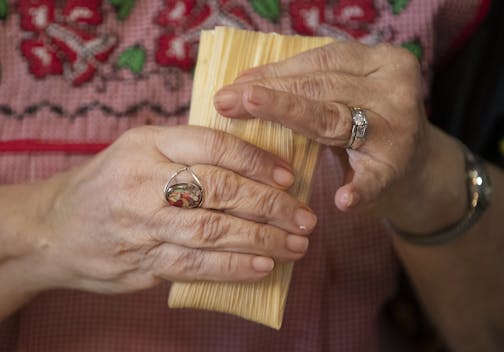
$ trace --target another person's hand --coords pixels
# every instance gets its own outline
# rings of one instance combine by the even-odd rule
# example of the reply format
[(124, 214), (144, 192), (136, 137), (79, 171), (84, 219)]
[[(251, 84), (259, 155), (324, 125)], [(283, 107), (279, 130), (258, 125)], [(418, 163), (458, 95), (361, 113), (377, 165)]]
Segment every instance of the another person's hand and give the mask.
[[(233, 118), (257, 118), (278, 122), (327, 145), (334, 146), (345, 168), (344, 184), (340, 185), (335, 194), (335, 204), (342, 211), (373, 205), (387, 217), (392, 218), (404, 228), (423, 231), (421, 217), (406, 220), (407, 215), (418, 213), (419, 204), (432, 208), (432, 201), (440, 200), (445, 181), (441, 178), (445, 165), (440, 162), (441, 149), (452, 155), (451, 160), (455, 166), (463, 165), (463, 157), (455, 142), (428, 123), (424, 109), (424, 96), (420, 66), (417, 59), (405, 49), (384, 45), (370, 47), (354, 42), (337, 41), (326, 46), (308, 51), (283, 61), (250, 69), (241, 73), (233, 84), (224, 87), (215, 95), (215, 106), (222, 115)], [(369, 124), (366, 138), (358, 149), (347, 149), (351, 136), (352, 122), (350, 107), (358, 107), (365, 111)], [(454, 213), (439, 220), (446, 221), (454, 220), (464, 212), (465, 201), (461, 199), (459, 208), (449, 208)], [(462, 166), (460, 166), (460, 177), (454, 186), (461, 191), (465, 190)], [(430, 224), (435, 228), (438, 224), (433, 220)], [(461, 197), (465, 197), (465, 193), (460, 191)]]
[[(30, 261), (33, 272), (40, 274), (38, 279), (45, 288), (68, 287), (104, 293), (116, 293), (137, 290), (155, 285), (160, 279), (188, 281), (193, 280), (257, 280), (269, 274), (275, 264), (272, 258), (280, 260), (298, 260), (304, 255), (308, 244), (308, 236), (317, 220), (308, 208), (284, 191), (294, 181), (288, 165), (278, 158), (230, 135), (204, 128), (182, 126), (178, 127), (143, 127), (128, 131), (107, 149), (83, 165), (35, 185), (30, 190), (30, 201), (38, 208), (36, 221), (23, 230), (37, 247)], [(205, 194), (200, 208), (188, 209), (169, 206), (164, 197), (163, 188), (170, 176), (188, 164), (200, 180)]]

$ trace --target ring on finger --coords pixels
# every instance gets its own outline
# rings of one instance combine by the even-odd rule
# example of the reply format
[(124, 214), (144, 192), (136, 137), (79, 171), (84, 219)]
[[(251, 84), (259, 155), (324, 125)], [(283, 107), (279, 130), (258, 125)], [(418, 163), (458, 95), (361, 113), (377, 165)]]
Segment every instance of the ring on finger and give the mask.
[(349, 107), (351, 113), (352, 121), (351, 137), (347, 146), (348, 149), (357, 149), (363, 145), (366, 138), (368, 127), (368, 121), (367, 116), (364, 110), (360, 108), (356, 107)]
[[(192, 169), (188, 166), (185, 166), (173, 173), (164, 188), (164, 195), (167, 202), (172, 206), (184, 208), (196, 208), (200, 207), (203, 201), (204, 193), (203, 187), (199, 179)], [(189, 179), (187, 182), (177, 182), (178, 176), (185, 173), (188, 173)]]

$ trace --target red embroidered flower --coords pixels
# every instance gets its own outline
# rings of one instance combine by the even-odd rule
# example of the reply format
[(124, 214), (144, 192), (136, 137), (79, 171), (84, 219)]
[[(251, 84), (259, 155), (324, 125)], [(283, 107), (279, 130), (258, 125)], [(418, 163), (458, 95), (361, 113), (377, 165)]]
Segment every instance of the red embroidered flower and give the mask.
[(200, 2), (200, 4), (195, 0), (166, 0), (166, 8), (159, 13), (156, 19), (156, 23), (164, 27), (172, 28), (173, 30), (178, 29), (185, 31), (194, 28), (201, 24), (210, 16), (211, 12), (210, 5), (204, 2)]
[(355, 38), (360, 38), (370, 33), (369, 25), (373, 23), (377, 16), (377, 12), (373, 0), (338, 0), (335, 5), (327, 5), (325, 0), (310, 1), (296, 0), (291, 2), (289, 9), (290, 14), (292, 17), (292, 25), (294, 30), (301, 34), (310, 35), (338, 35), (338, 29), (342, 30), (348, 34)]
[(63, 73), (63, 63), (58, 57), (55, 51), (53, 50), (41, 40), (35, 39), (26, 39), (21, 44), (21, 52), (29, 60), (29, 68), (33, 75), (38, 78), (44, 77), (49, 74), (58, 75)]
[(194, 43), (184, 39), (182, 36), (177, 36), (174, 34), (164, 34), (166, 35), (161, 35), (158, 41), (158, 48), (156, 52), (156, 60), (160, 65), (167, 66), (176, 66), (189, 71), (194, 65), (194, 54), (191, 53)]
[(252, 28), (251, 22), (242, 6), (228, 0), (211, 1), (191, 0), (165, 0), (165, 6), (158, 14), (155, 19), (155, 23), (165, 28), (166, 32), (159, 37), (155, 57), (158, 64), (164, 66), (175, 66), (185, 70), (190, 70), (194, 66), (197, 46), (201, 29), (210, 29), (218, 25), (229, 25), (244, 28)]
[(301, 34), (310, 35), (315, 35), (318, 27), (325, 22), (325, 0), (319, 0), (317, 1), (295, 1), (291, 2), (289, 10), (292, 18), (292, 25), (294, 30)]
[(34, 34), (31, 38), (23, 40), (21, 44), (21, 51), (24, 57), (28, 60), (30, 72), (37, 78), (42, 78), (50, 74), (55, 75), (63, 74), (76, 86), (80, 85), (91, 80), (99, 67), (101, 62), (105, 62), (115, 48), (117, 40), (113, 35), (96, 35), (90, 30), (92, 26), (102, 25), (103, 18), (101, 12), (102, 0), (67, 0), (60, 12), (56, 9), (55, 0), (20, 0), (19, 7), (21, 28)]
[(371, 23), (376, 19), (377, 13), (372, 0), (339, 0), (338, 5), (334, 7), (334, 14), (336, 19), (341, 22), (352, 21), (358, 22)]
[(337, 6), (334, 7), (334, 13), (335, 25), (351, 34), (355, 38), (359, 38), (369, 33), (368, 25), (373, 23), (377, 17), (377, 13), (372, 0), (340, 0)]
[[(157, 15), (155, 22), (168, 30), (169, 32), (161, 35), (158, 41), (158, 48), (156, 52), (156, 60), (160, 65), (167, 66), (176, 66), (188, 71), (193, 67), (195, 54), (193, 52), (198, 39), (191, 31), (204, 23), (210, 16), (213, 10), (209, 5), (204, 2), (199, 3), (195, 0), (167, 0), (165, 8)], [(200, 31), (197, 31), (198, 36)]]
[(21, 15), (20, 23), (23, 30), (34, 32), (40, 32), (45, 30), (54, 20), (54, 11), (55, 13), (54, 1), (48, 0), (43, 0), (25, 1), (21, 0), (19, 4), (19, 11)]

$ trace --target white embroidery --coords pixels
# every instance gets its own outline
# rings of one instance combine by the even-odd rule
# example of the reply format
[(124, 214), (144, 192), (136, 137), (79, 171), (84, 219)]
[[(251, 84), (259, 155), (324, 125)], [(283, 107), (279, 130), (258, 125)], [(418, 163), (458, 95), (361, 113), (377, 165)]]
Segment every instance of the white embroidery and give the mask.
[(178, 59), (184, 59), (185, 57), (184, 43), (185, 43), (183, 39), (179, 38), (175, 38), (171, 43), (171, 45), (167, 52), (168, 56), (171, 55), (175, 56)]
[(182, 17), (183, 19), (184, 14), (186, 11), (186, 6), (183, 2), (179, 1), (180, 2), (177, 2), (174, 8), (169, 14), (168, 16), (170, 20), (180, 20)]
[(67, 18), (71, 21), (76, 21), (80, 19), (88, 19), (92, 17), (93, 16), (93, 12), (88, 8), (84, 7), (75, 7), (71, 12)]
[(306, 19), (306, 23), (309, 27), (310, 29), (315, 30), (320, 24), (320, 16), (319, 9), (315, 8), (311, 8), (313, 9), (305, 10), (300, 12), (301, 16), (305, 18)]
[(347, 6), (342, 10), (341, 14), (340, 19), (344, 21), (350, 20), (352, 18), (361, 17), (365, 14), (361, 7), (357, 6)]
[(47, 6), (39, 6), (41, 7), (31, 8), (29, 12), (33, 19), (33, 23), (39, 28), (44, 28), (47, 26), (48, 22), (48, 10)]
[(45, 47), (37, 47), (33, 49), (33, 52), (37, 58), (39, 58), (43, 65), (44, 66), (49, 66), (51, 62), (51, 56), (50, 54)]

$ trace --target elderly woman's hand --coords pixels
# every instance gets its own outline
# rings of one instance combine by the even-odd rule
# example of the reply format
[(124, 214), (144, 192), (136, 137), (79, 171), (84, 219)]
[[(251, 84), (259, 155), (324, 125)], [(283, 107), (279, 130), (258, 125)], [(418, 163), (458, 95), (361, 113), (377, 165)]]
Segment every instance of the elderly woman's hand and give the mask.
[[(420, 66), (417, 59), (405, 49), (384, 45), (370, 47), (354, 42), (338, 41), (323, 47), (308, 51), (287, 60), (254, 68), (241, 73), (234, 83), (224, 87), (216, 94), (214, 103), (219, 113), (230, 118), (259, 118), (278, 122), (327, 145), (334, 146), (345, 168), (344, 184), (337, 189), (334, 202), (342, 211), (377, 204), (386, 216), (393, 217), (408, 208), (406, 202), (418, 199), (419, 187), (431, 187), (430, 180), (436, 172), (431, 172), (435, 157), (433, 150), (444, 147), (448, 142), (453, 148), (453, 141), (449, 141), (428, 123), (424, 109), (424, 96)], [(369, 123), (366, 137), (357, 149), (347, 148), (351, 138), (352, 122), (351, 107), (357, 107), (364, 110)], [(461, 161), (461, 153), (455, 153), (454, 161)], [(463, 213), (464, 201), (460, 209)], [(465, 189), (462, 183), (460, 189)]]
[[(49, 187), (40, 187), (37, 226), (25, 229), (38, 249), (31, 261), (32, 270), (40, 273), (46, 287), (69, 287), (107, 293), (125, 292), (149, 287), (162, 280), (256, 280), (268, 275), (274, 265), (272, 258), (280, 260), (298, 260), (304, 255), (308, 244), (307, 236), (315, 226), (316, 218), (306, 206), (287, 194), (285, 190), (294, 181), (289, 166), (281, 159), (225, 133), (202, 128), (184, 126), (180, 127), (144, 127), (128, 131), (111, 146), (85, 164), (48, 181)], [(204, 197), (200, 208), (188, 209), (170, 206), (164, 198), (163, 188), (172, 175), (188, 164), (199, 180), (204, 191)]]

